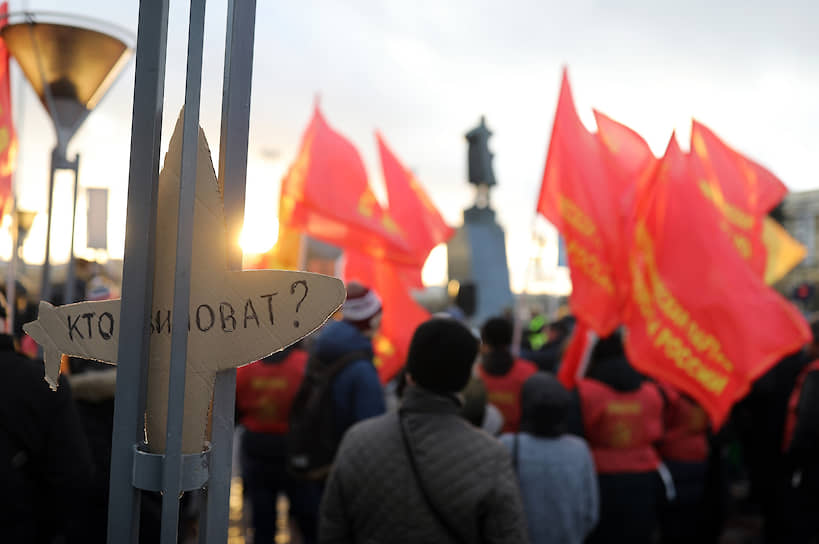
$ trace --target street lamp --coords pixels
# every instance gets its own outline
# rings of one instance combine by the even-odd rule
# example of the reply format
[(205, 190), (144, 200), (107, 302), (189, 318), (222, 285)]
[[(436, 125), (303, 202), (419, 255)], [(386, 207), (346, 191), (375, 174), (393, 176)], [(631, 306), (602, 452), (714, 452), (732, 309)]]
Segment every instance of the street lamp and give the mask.
[[(79, 155), (69, 160), (66, 154), (67, 145), (85, 119), (103, 97), (131, 57), (134, 39), (129, 31), (92, 19), (47, 12), (9, 14), (5, 25), (0, 32), (10, 53), (14, 57), (51, 118), (56, 131), (57, 143), (52, 151), (47, 206), (47, 230), (42, 277), (41, 300), (51, 299), (50, 266), (50, 251), (54, 182), (59, 171), (69, 171), (73, 178), (71, 244), (64, 303), (74, 302), (74, 236), (77, 199)], [(90, 28), (104, 28), (107, 32)], [(63, 24), (66, 20), (73, 24)]]

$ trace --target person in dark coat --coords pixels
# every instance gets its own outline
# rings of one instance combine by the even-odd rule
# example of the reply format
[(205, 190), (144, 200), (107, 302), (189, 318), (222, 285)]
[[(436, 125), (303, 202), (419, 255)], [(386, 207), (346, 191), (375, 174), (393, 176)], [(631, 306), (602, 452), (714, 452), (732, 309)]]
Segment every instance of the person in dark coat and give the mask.
[(420, 325), (413, 335), (407, 359), (407, 387), (399, 410), (360, 423), (349, 429), (342, 442), (322, 502), (319, 535), (321, 543), (418, 542), (452, 543), (473, 542), (519, 544), (529, 542), (519, 490), (508, 453), (498, 441), (474, 427), (459, 415), (459, 401), (455, 393), (466, 387), (478, 348), (477, 341), (466, 327), (451, 319), (434, 318)]
[(567, 415), (571, 395), (553, 375), (539, 371), (526, 381), (521, 392), (521, 420), (519, 433), (502, 435), (501, 441), (510, 451), (519, 478), (529, 529), (531, 544), (552, 543), (581, 544), (596, 525), (599, 515), (599, 503), (597, 477), (591, 453), (585, 440), (568, 434)]
[(36, 543), (79, 542), (81, 538), (79, 529), (88, 485), (93, 473), (92, 461), (83, 428), (72, 398), (71, 390), (67, 380), (61, 376), (58, 389), (52, 392), (45, 381), (42, 361), (33, 361), (15, 352), (11, 336), (3, 334), (0, 338), (0, 490), (0, 538), (4, 542)]
[[(374, 354), (372, 340), (380, 326), (382, 311), (381, 301), (375, 292), (356, 282), (350, 282), (347, 286), (347, 297), (342, 310), (343, 316), (342, 321), (330, 321), (321, 329), (311, 347), (311, 356), (322, 364), (330, 365), (352, 355), (357, 355), (334, 378), (330, 387), (333, 400), (336, 434), (339, 443), (348, 429), (358, 422), (384, 414), (386, 410), (385, 395), (376, 369), (373, 363)], [(305, 499), (303, 518), (318, 520), (320, 502), (324, 487), (324, 481), (313, 482), (305, 481), (300, 486), (299, 495)], [(315, 538), (314, 531), (302, 527), (306, 542), (313, 542)]]
[(783, 535), (789, 531), (788, 511), (783, 507), (781, 480), (785, 459), (782, 449), (789, 399), (801, 372), (810, 362), (806, 353), (801, 350), (785, 357), (773, 366), (754, 383), (749, 394), (736, 406), (738, 430), (747, 466), (750, 483), (750, 498), (761, 510), (764, 521), (765, 543), (780, 543)]
[(813, 339), (806, 350), (806, 360), (811, 361), (799, 374), (789, 399), (782, 447), (783, 461), (779, 477), (779, 501), (782, 518), (780, 540), (795, 544), (815, 542), (819, 541), (819, 521), (815, 515), (819, 510), (819, 319), (815, 315), (811, 321)]

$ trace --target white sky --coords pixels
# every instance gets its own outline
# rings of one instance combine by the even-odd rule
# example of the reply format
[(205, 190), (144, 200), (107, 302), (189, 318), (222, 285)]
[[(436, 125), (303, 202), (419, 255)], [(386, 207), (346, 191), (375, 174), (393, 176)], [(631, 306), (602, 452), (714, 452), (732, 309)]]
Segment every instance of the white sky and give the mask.
[[(373, 130), (380, 129), (398, 157), (415, 172), (451, 224), (458, 225), (474, 194), (466, 180), (466, 144), (462, 135), (484, 115), (495, 134), (491, 141), (498, 184), (491, 198), (506, 231), (512, 287), (520, 290), (524, 281), (535, 204), (543, 168), (563, 63), (568, 65), (577, 105), (583, 119), (592, 125), (591, 106), (640, 131), (658, 153), (674, 128), (686, 143), (692, 115), (708, 125), (731, 144), (772, 169), (794, 191), (819, 187), (815, 165), (819, 144), (813, 128), (819, 125), (819, 3), (808, 1), (604, 1), (548, 2), (544, 1), (284, 2), (258, 0), (246, 214), (259, 230), (273, 227), (280, 178), (295, 154), (317, 93), (328, 121), (355, 144), (363, 156), (376, 193), (384, 195)], [(74, 139), (70, 151), (81, 152), (80, 185), (110, 187), (109, 242), (113, 256), (122, 256), (134, 67), (133, 63)], [(26, 84), (13, 83), (13, 100), (22, 105), (16, 114), (21, 153), (16, 184), (22, 208), (44, 209), (49, 151), (55, 140), (45, 112)], [(218, 147), (226, 0), (208, 1), (201, 120), (213, 151)], [(173, 0), (170, 20), (164, 127), (167, 140), (183, 100), (187, 17), (186, 2)], [(22, 9), (64, 11), (108, 20), (136, 31), (138, 4), (135, 0), (10, 1), (10, 11)], [(68, 214), (56, 220), (55, 258), (67, 253)], [(23, 255), (37, 261), (37, 240), (44, 236), (44, 217)], [(84, 225), (84, 204), (80, 202), (78, 227)], [(427, 278), (442, 277), (438, 264)], [(85, 244), (81, 228), (76, 243)]]

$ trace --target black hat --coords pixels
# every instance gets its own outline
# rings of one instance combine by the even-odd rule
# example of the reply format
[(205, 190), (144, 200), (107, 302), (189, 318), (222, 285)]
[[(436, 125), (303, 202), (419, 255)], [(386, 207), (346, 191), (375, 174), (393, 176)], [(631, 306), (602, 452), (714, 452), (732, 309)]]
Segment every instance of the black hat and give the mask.
[(503, 317), (493, 317), (486, 321), (481, 330), (481, 339), (487, 345), (493, 348), (501, 348), (511, 346), (513, 338), (513, 325), (511, 321)]
[(406, 364), (407, 371), (418, 385), (435, 393), (455, 393), (463, 390), (470, 378), (472, 366), (478, 353), (478, 342), (471, 332), (462, 324), (452, 318), (433, 318), (421, 324), (416, 330), (412, 338)]

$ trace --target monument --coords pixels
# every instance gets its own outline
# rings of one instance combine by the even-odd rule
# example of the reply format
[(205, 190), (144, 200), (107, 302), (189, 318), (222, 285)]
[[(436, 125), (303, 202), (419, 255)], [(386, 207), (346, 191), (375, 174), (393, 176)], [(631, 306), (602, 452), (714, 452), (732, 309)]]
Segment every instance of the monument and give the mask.
[(471, 310), (469, 317), (476, 326), (489, 318), (513, 307), (514, 301), (510, 290), (504, 231), (497, 222), (490, 201), (490, 189), (497, 184), (492, 167), (493, 154), (489, 151), (488, 142), (492, 133), (486, 126), (485, 119), (481, 117), (480, 124), (465, 135), (468, 145), (468, 182), (476, 186), (476, 197), (474, 205), (463, 212), (464, 222), (448, 243), (448, 270), (450, 281), (459, 286), (461, 293), (455, 294), (462, 306)]

